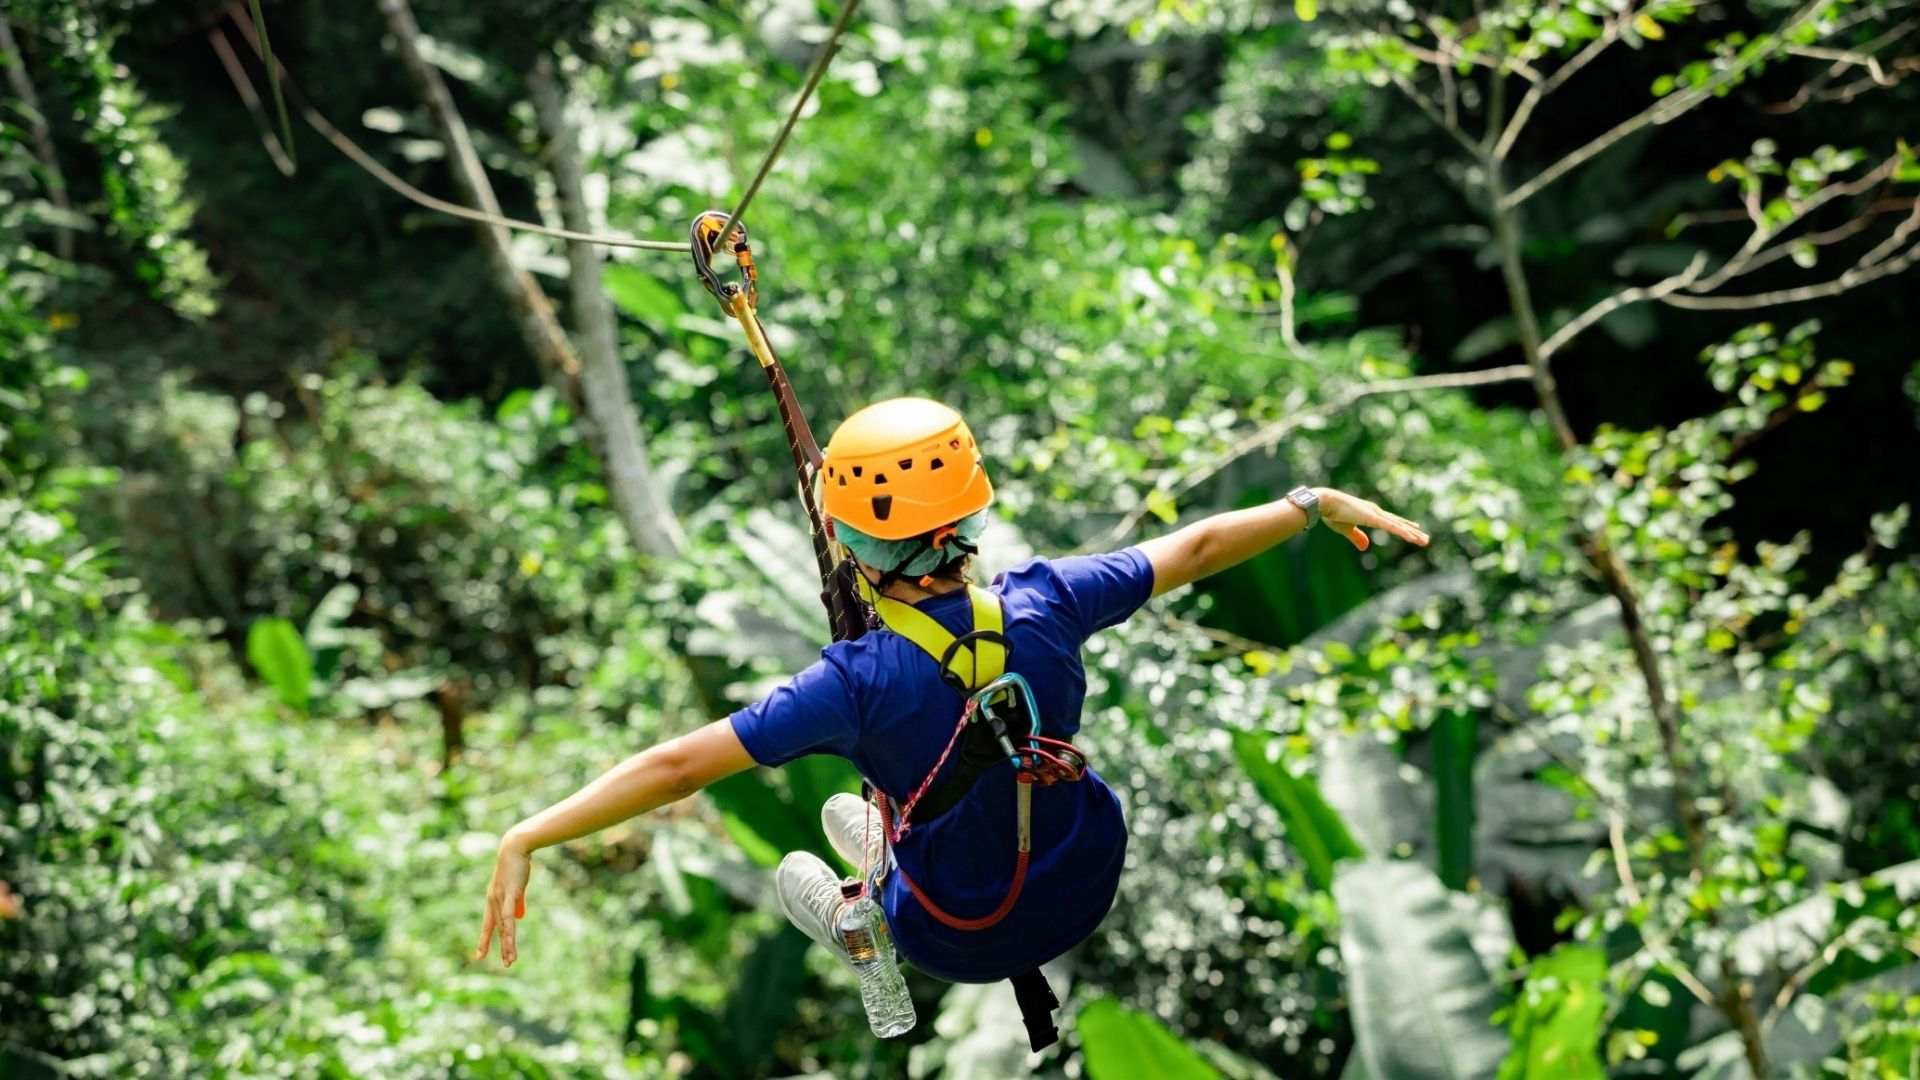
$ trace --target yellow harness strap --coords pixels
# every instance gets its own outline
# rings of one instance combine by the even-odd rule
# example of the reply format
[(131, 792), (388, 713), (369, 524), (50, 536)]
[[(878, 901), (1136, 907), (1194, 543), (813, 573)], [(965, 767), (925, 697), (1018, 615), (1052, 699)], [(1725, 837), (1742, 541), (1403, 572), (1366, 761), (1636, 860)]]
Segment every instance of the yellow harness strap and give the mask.
[[(877, 594), (862, 577), (862, 588), (885, 627), (911, 642), (939, 663), (957, 639), (933, 618), (909, 604)], [(1004, 674), (1006, 651), (1002, 641), (980, 638), (953, 652), (948, 668), (970, 691), (985, 686)], [(1004, 622), (1001, 606), (996, 594), (969, 584), (974, 630), (1004, 634)]]

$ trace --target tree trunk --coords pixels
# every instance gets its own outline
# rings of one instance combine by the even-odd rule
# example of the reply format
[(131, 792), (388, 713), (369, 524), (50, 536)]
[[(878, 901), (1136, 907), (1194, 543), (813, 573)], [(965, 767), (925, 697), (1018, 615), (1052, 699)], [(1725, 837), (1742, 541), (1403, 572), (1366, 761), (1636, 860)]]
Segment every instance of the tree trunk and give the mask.
[[(19, 48), (7, 20), (0, 17), (0, 65), (6, 66), (8, 83), (26, 117), (49, 202), (60, 211), (71, 211), (64, 178), (46, 119), (42, 112), (34, 86), (26, 69), (24, 53)], [(73, 234), (69, 224), (61, 222), (56, 229), (54, 241), (57, 255), (64, 261), (73, 258)]]
[[(1694, 796), (1697, 781), (1690, 756), (1680, 743), (1678, 707), (1668, 692), (1657, 654), (1645, 624), (1637, 592), (1624, 562), (1599, 533), (1578, 537), (1580, 547), (1619, 606), (1622, 624), (1647, 692), (1663, 755), (1673, 778), (1673, 798), (1694, 873), (1706, 870), (1706, 833)], [(1498, 161), (1482, 158), (1492, 226), (1500, 254), (1502, 270), (1524, 357), (1531, 370), (1537, 393), (1564, 453), (1581, 445), (1566, 414), (1547, 357), (1542, 355), (1539, 323), (1522, 263), (1516, 209), (1502, 206), (1505, 192)], [(1740, 1034), (1745, 1054), (1756, 1079), (1769, 1075), (1764, 1044), (1746, 983), (1735, 982), (1720, 999), (1719, 1006)]]
[[(1674, 802), (1695, 871), (1704, 869), (1705, 835), (1694, 800), (1695, 779), (1689, 757), (1679, 743), (1678, 718), (1643, 617), (1637, 591), (1622, 560), (1598, 534), (1579, 537), (1583, 551), (1620, 608), (1622, 623), (1638, 668), (1643, 677), (1661, 743), (1663, 755), (1674, 777)], [(1484, 161), (1494, 232), (1524, 358), (1531, 369), (1537, 394), (1564, 451), (1573, 451), (1580, 443), (1566, 415), (1548, 359), (1542, 355), (1539, 324), (1522, 264), (1515, 210), (1501, 207), (1504, 190), (1496, 162)]]
[[(686, 538), (650, 465), (623, 364), (618, 353), (616, 316), (602, 285), (602, 256), (597, 246), (584, 240), (566, 241), (571, 271), (572, 320), (582, 359), (581, 384), (585, 408), (604, 441), (603, 461), (613, 502), (639, 549), (660, 558), (680, 554)], [(564, 86), (551, 56), (541, 55), (528, 75), (533, 101), (547, 145), (546, 155), (565, 229), (591, 233), (594, 225), (584, 196), (583, 171), (577, 133), (567, 118)]]
[[(455, 183), (463, 202), (484, 212), (499, 216), (500, 206), (445, 82), (420, 51), (420, 31), (406, 0), (378, 0), (403, 68), (444, 144)], [(477, 224), (490, 268), (523, 337), (548, 382), (561, 391), (571, 404), (577, 405), (579, 362), (545, 295), (529, 273), (513, 264), (508, 230), (500, 225)]]

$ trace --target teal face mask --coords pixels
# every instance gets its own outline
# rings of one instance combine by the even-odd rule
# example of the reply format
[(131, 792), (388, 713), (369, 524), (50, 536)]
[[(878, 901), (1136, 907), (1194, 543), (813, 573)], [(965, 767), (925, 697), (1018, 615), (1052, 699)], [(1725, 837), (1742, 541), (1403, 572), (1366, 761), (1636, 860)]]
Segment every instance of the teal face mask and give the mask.
[[(910, 578), (930, 573), (958, 554), (951, 546), (941, 550), (925, 549), (920, 539), (888, 540), (872, 537), (835, 518), (834, 534), (862, 563), (881, 571), (895, 570), (900, 576)], [(989, 510), (983, 509), (955, 523), (956, 539), (976, 546), (989, 521)], [(906, 567), (898, 566), (899, 561), (914, 556)]]

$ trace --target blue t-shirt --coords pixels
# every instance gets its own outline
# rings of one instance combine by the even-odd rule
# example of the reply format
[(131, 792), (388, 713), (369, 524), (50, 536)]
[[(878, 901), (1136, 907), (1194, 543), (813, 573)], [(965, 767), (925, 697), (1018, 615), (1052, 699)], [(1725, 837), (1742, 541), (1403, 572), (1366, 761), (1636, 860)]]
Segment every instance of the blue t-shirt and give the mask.
[[(908, 639), (880, 630), (826, 647), (820, 659), (763, 700), (731, 716), (732, 727), (755, 762), (772, 767), (815, 752), (839, 755), (898, 804), (921, 783), (952, 736), (964, 699), (939, 678), (936, 662)], [(1011, 913), (995, 926), (979, 931), (954, 931), (925, 912), (897, 874), (888, 875), (880, 899), (898, 948), (919, 969), (952, 982), (989, 982), (1023, 973), (1067, 950), (1090, 934), (1111, 906), (1124, 858), (1127, 831), (1119, 803), (1104, 781), (1090, 768), (1082, 781), (1033, 789), (1031, 859), (1023, 892)], [(1153, 579), (1150, 562), (1135, 548), (1103, 555), (1031, 560), (995, 578), (1010, 646), (1007, 669), (1027, 678), (1040, 710), (1043, 735), (1066, 739), (1078, 731), (1086, 686), (1079, 648), (1095, 632), (1124, 620), (1150, 597)], [(1009, 888), (1017, 852), (1014, 773), (1011, 767), (986, 769), (960, 803), (930, 822), (915, 824), (893, 851), (897, 863), (934, 902), (956, 918), (978, 918), (996, 909)], [(968, 594), (960, 590), (923, 601), (916, 606), (957, 636), (972, 629)]]

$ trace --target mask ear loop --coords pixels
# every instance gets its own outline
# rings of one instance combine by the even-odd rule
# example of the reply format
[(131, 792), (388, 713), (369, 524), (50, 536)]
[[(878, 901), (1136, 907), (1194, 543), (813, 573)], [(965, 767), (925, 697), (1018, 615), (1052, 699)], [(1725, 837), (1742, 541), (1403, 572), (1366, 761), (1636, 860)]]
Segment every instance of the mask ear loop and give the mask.
[[(932, 533), (928, 543), (932, 550), (938, 552), (943, 551), (948, 542), (956, 540), (957, 536), (957, 529), (952, 524), (938, 528)], [(934, 580), (934, 576), (930, 573), (920, 577), (918, 583), (922, 589), (930, 587)], [(964, 548), (962, 544), (955, 544), (958, 546)]]

